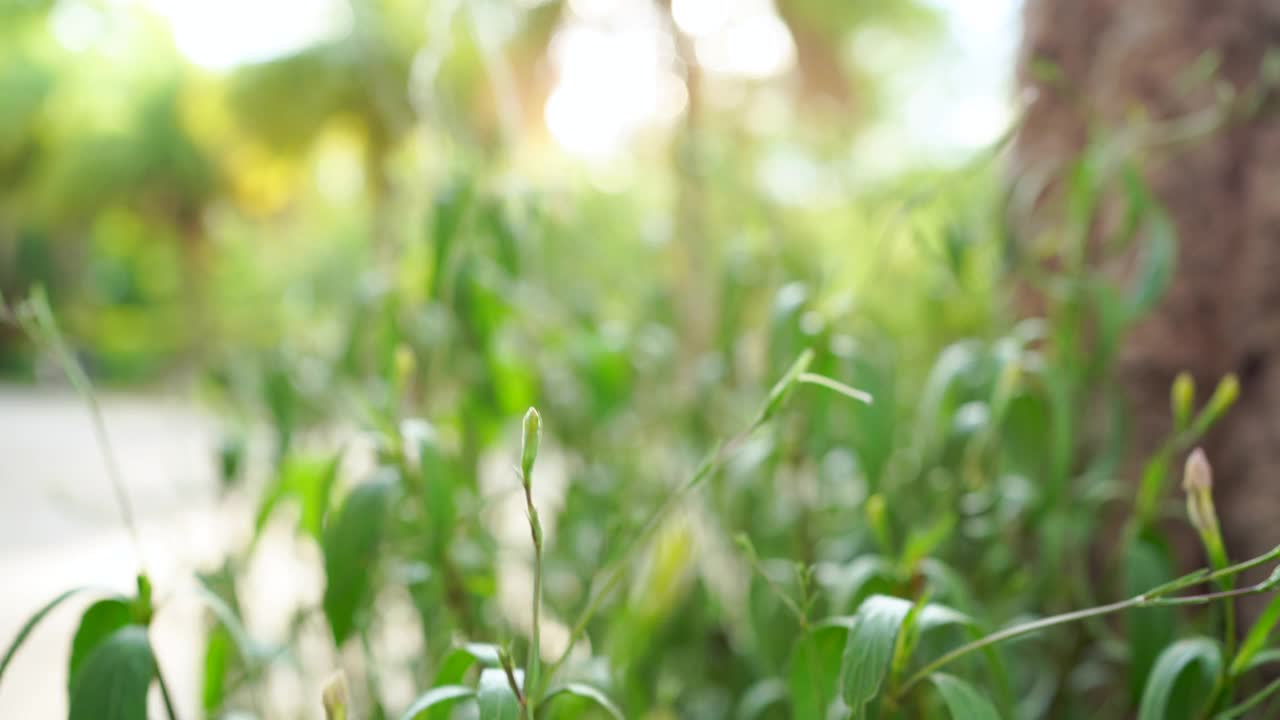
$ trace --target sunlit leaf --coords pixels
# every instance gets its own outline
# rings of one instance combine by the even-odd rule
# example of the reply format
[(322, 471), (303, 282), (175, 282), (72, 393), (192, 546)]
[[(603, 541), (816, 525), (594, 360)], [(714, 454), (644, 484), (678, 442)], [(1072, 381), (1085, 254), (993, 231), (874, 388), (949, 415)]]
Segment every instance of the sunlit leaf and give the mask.
[(623, 720), (624, 716), (620, 709), (601, 691), (591, 686), (581, 683), (567, 683), (548, 691), (544, 701), (545, 703), (558, 696), (575, 696), (590, 700), (607, 712), (615, 720)]
[(502, 669), (491, 668), (483, 671), (481, 675), (477, 694), (480, 712), (480, 720), (516, 720), (520, 711), (518, 699), (511, 688), (506, 673)]
[(418, 697), (401, 717), (401, 720), (430, 720), (434, 718), (447, 718), (452, 707), (463, 700), (474, 698), (477, 693), (469, 687), (458, 685), (446, 685), (432, 688)]
[(856, 623), (849, 635), (843, 659), (842, 686), (845, 702), (856, 714), (878, 695), (884, 677), (889, 668), (899, 630), (913, 605), (910, 601), (876, 594), (864, 601), (856, 615)]

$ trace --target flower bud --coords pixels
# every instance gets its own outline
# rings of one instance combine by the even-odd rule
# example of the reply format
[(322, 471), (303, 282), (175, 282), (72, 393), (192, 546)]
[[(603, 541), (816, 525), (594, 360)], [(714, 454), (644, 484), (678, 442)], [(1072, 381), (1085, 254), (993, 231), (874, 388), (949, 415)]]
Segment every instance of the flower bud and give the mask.
[(535, 407), (530, 407), (523, 419), (521, 456), (521, 469), (522, 481), (527, 489), (531, 483), (531, 474), (537, 455), (540, 443), (541, 429), (541, 418)]
[(1239, 397), (1240, 390), (1239, 381), (1235, 375), (1227, 375), (1220, 381), (1213, 394), (1195, 420), (1194, 429), (1197, 433), (1204, 433), (1227, 412)]
[(1196, 448), (1190, 455), (1185, 464), (1183, 484), (1186, 497), (1189, 518), (1191, 523), (1206, 541), (1219, 539), (1219, 528), (1212, 496), (1212, 469), (1202, 449)]
[(1180, 432), (1186, 428), (1191, 416), (1195, 400), (1195, 382), (1189, 373), (1183, 372), (1177, 376), (1171, 388), (1171, 407), (1174, 420), (1174, 427), (1176, 432)]
[(325, 710), (326, 720), (347, 720), (348, 716), (349, 700), (349, 693), (345, 673), (338, 671), (327, 681), (322, 691), (322, 702)]

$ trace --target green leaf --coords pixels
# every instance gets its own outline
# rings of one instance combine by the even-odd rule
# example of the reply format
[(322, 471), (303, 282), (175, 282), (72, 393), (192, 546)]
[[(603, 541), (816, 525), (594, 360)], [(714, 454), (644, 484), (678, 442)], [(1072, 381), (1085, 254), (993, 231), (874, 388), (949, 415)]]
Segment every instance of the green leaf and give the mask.
[[(1188, 703), (1173, 699), (1182, 679), (1188, 677), (1187, 672), (1194, 666), (1199, 666), (1202, 678), (1212, 685), (1221, 671), (1222, 660), (1220, 648), (1215, 641), (1202, 637), (1181, 640), (1169, 646), (1159, 657), (1146, 684), (1139, 710), (1139, 720), (1166, 720), (1180, 715), (1186, 717), (1199, 716)], [(1170, 714), (1175, 708), (1183, 712)]]
[[(770, 707), (777, 705), (785, 707), (789, 694), (787, 684), (777, 677), (770, 677), (755, 683), (744, 693), (738, 707), (735, 720), (755, 720), (763, 716)], [(620, 720), (622, 716), (619, 714), (614, 716)]]
[(843, 658), (842, 685), (845, 702), (857, 716), (866, 705), (878, 695), (884, 676), (890, 665), (899, 629), (914, 605), (908, 600), (875, 594), (862, 603), (856, 615), (856, 623), (849, 635)]
[(543, 702), (550, 702), (553, 698), (566, 695), (584, 698), (594, 702), (616, 720), (623, 720), (624, 716), (620, 709), (601, 691), (591, 686), (580, 683), (568, 683), (549, 690)]
[(900, 625), (890, 666), (890, 679), (900, 677), (916, 647), (920, 636), (919, 619), (926, 598), (922, 597), (914, 603)]
[(474, 190), (469, 176), (459, 174), (450, 180), (447, 185), (438, 192), (433, 200), (433, 209), (428, 230), (429, 238), (435, 250), (432, 265), (431, 296), (438, 299), (445, 277), (445, 270), (449, 262), (454, 241), (472, 203)]
[(789, 687), (793, 718), (824, 718), (837, 694), (841, 668), (841, 660), (849, 635), (849, 625), (833, 624), (815, 628), (797, 640), (792, 653), (789, 676)]
[[(436, 673), (434, 684), (437, 688), (452, 685), (460, 685), (464, 680), (468, 671), (477, 664), (486, 667), (494, 668), (500, 665), (499, 649), (496, 645), (479, 643), (467, 643), (451, 650), (440, 663)], [(444, 704), (427, 708), (426, 714), (421, 716), (424, 720), (449, 720), (451, 704)]]
[(991, 702), (969, 683), (953, 676), (941, 673), (933, 673), (930, 678), (939, 692), (951, 715), (954, 720), (999, 720), (999, 716)]
[(275, 509), (284, 499), (293, 498), (299, 503), (301, 512), (298, 522), (299, 530), (322, 542), (322, 528), (324, 517), (329, 509), (332, 490), (337, 478), (337, 471), (342, 455), (340, 451), (329, 457), (313, 457), (292, 455), (285, 459), (271, 488), (264, 496), (256, 517), (253, 541), (256, 543)]
[(1256, 693), (1240, 703), (1214, 716), (1214, 720), (1232, 720), (1244, 716), (1280, 689), (1280, 680), (1275, 680)]
[(1250, 666), (1251, 662), (1265, 646), (1272, 630), (1280, 619), (1280, 594), (1276, 594), (1250, 629), (1240, 647), (1230, 667), (1229, 676), (1237, 676)]
[(757, 427), (771, 419), (789, 396), (802, 375), (806, 372), (815, 355), (811, 349), (804, 349), (786, 372), (775, 384), (771, 389), (752, 426)]
[(432, 688), (417, 698), (401, 717), (401, 720), (426, 720), (437, 717), (446, 718), (454, 705), (461, 701), (474, 698), (476, 694), (471, 688), (460, 685), (445, 685)]
[(225, 700), (226, 688), (226, 681), (232, 642), (226, 629), (221, 627), (214, 627), (208, 636), (203, 668), (202, 703), (206, 716), (214, 717)]
[(396, 483), (394, 471), (383, 470), (373, 479), (355, 488), (347, 498), (334, 523), (325, 530), (323, 547), (326, 578), (323, 606), (336, 644), (340, 645), (355, 631), (357, 615), (371, 603), (373, 591), (370, 581), (371, 570), (377, 561), (385, 524)]
[(1164, 292), (1174, 271), (1177, 249), (1174, 226), (1162, 210), (1153, 207), (1148, 210), (1149, 216), (1147, 225), (1148, 235), (1146, 244), (1141, 251), (1142, 255), (1136, 285), (1133, 289), (1128, 304), (1130, 317), (1135, 319), (1142, 316), (1153, 308)]
[[(510, 686), (505, 672), (501, 669), (491, 668), (483, 671), (479, 680), (478, 699), (481, 720), (516, 720), (519, 714), (519, 704), (516, 696)], [(519, 682), (519, 673), (516, 680)]]
[(242, 659), (247, 663), (252, 664), (269, 656), (269, 651), (249, 636), (240, 619), (223, 598), (219, 596), (202, 580), (196, 593), (234, 643)]
[(0, 679), (2, 679), (5, 671), (18, 650), (35, 627), (51, 612), (63, 602), (76, 594), (88, 589), (82, 586), (65, 591), (54, 598), (34, 613), (21, 628), (9, 646), (0, 662)]
[(500, 663), (499, 649), (495, 645), (478, 643), (466, 643), (450, 651), (440, 663), (435, 679), (435, 686), (462, 683), (467, 671), (474, 665), (478, 663), (485, 667), (498, 667)]
[(70, 692), (69, 720), (146, 720), (147, 693), (157, 670), (145, 627), (130, 625), (120, 629), (104, 640), (85, 658)]
[(119, 598), (101, 600), (91, 605), (83, 614), (77, 630), (73, 638), (72, 647), (69, 659), (68, 688), (74, 687), (78, 672), (86, 659), (104, 640), (120, 629), (132, 623), (131, 610), (128, 601)]
[(1280, 662), (1280, 648), (1270, 648), (1258, 652), (1247, 665), (1242, 668), (1242, 673), (1265, 665)]
[[(1129, 684), (1131, 696), (1135, 701), (1142, 697), (1145, 684), (1160, 652), (1174, 640), (1176, 614), (1171, 607), (1129, 609), (1125, 615), (1130, 650), (1129, 671)], [(1125, 556), (1125, 580), (1128, 596), (1135, 596), (1166, 582), (1173, 572), (1167, 550), (1163, 545), (1145, 537), (1136, 537), (1127, 546)]]

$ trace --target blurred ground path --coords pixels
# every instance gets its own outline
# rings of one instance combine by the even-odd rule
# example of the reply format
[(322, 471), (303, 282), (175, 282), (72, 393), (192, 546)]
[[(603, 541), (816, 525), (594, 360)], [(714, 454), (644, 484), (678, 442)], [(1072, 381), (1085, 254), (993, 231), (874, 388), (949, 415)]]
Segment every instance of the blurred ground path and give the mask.
[[(93, 585), (131, 594), (138, 561), (120, 519), (86, 405), (71, 391), (0, 385), (0, 647), (6, 647), (30, 613), (61, 591), (78, 585)], [(196, 641), (201, 609), (189, 593), (191, 569), (215, 563), (225, 548), (233, 512), (216, 512), (214, 453), (217, 425), (212, 416), (173, 396), (102, 393), (101, 399), (107, 428), (138, 516), (148, 570), (154, 579), (161, 608), (153, 634), (159, 659), (185, 718), (199, 717), (195, 703), (202, 645)], [(66, 659), (79, 610), (89, 602), (87, 598), (65, 603), (32, 634), (0, 682), (0, 718), (59, 718), (66, 714)]]

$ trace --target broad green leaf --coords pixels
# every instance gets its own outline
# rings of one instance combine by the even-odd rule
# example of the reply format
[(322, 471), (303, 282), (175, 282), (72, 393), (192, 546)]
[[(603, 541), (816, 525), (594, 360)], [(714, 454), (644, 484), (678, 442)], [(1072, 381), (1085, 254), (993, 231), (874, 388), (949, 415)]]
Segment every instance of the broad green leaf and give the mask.
[(953, 720), (999, 720), (999, 716), (992, 703), (969, 683), (953, 676), (941, 673), (934, 673), (930, 677), (947, 707)]
[[(1180, 682), (1195, 665), (1199, 667), (1201, 677), (1211, 685), (1220, 674), (1222, 662), (1221, 651), (1216, 641), (1203, 637), (1198, 637), (1181, 640), (1169, 646), (1159, 657), (1146, 684), (1139, 710), (1139, 720), (1167, 720), (1173, 717), (1193, 717), (1198, 715), (1188, 703), (1173, 699)], [(1180, 712), (1171, 715), (1175, 709)]]
[(567, 683), (548, 691), (543, 702), (548, 702), (556, 697), (568, 695), (584, 698), (592, 701), (603, 709), (615, 720), (623, 720), (624, 716), (620, 709), (601, 691), (594, 687), (581, 683)]
[[(477, 643), (466, 643), (450, 651), (440, 663), (435, 676), (435, 687), (441, 687), (462, 684), (468, 671), (477, 664), (491, 668), (500, 666), (499, 651), (496, 645)], [(448, 720), (452, 705), (443, 704), (426, 708), (426, 714), (421, 716), (425, 720)]]
[(156, 672), (155, 661), (145, 627), (130, 625), (120, 629), (104, 640), (85, 658), (70, 692), (69, 720), (147, 720), (147, 694)]
[(1240, 647), (1230, 667), (1229, 674), (1234, 677), (1242, 673), (1265, 646), (1272, 630), (1280, 619), (1280, 594), (1276, 594), (1250, 629)]
[(130, 605), (126, 600), (119, 598), (99, 600), (88, 608), (82, 616), (77, 630), (73, 638), (69, 660), (68, 687), (74, 687), (77, 674), (85, 660), (100, 643), (120, 629), (133, 623)]
[(383, 470), (373, 479), (355, 488), (347, 498), (333, 523), (325, 530), (323, 546), (326, 578), (323, 607), (336, 643), (340, 646), (355, 630), (358, 613), (362, 612), (372, 600), (373, 592), (370, 582), (371, 571), (376, 562), (396, 482), (393, 471)]
[(849, 635), (849, 626), (842, 623), (816, 627), (798, 639), (792, 653), (789, 676), (789, 687), (793, 718), (825, 718), (829, 707), (837, 696), (841, 667), (841, 660)]
[(479, 643), (466, 643), (451, 650), (440, 663), (435, 679), (436, 686), (462, 683), (467, 671), (478, 662), (484, 667), (500, 667), (499, 649), (495, 645)]
[[(511, 688), (504, 670), (495, 668), (483, 670), (480, 678), (478, 690), (478, 700), (481, 720), (516, 720), (520, 710), (517, 698)], [(518, 673), (516, 682), (520, 682)]]
[(468, 670), (476, 664), (477, 658), (463, 646), (455, 648), (449, 651), (440, 662), (437, 668), (434, 682), (435, 686), (457, 684), (462, 682)]
[(446, 685), (432, 688), (417, 698), (401, 717), (401, 720), (426, 720), (437, 717), (447, 718), (450, 710), (459, 702), (475, 697), (476, 693), (473, 689), (460, 685)]
[(845, 702), (857, 716), (867, 704), (878, 695), (881, 684), (891, 662), (899, 629), (913, 606), (908, 600), (876, 594), (863, 602), (856, 615), (856, 623), (849, 635), (843, 659), (842, 686)]
[(0, 679), (2, 679), (5, 671), (18, 650), (29, 635), (40, 622), (61, 603), (78, 593), (88, 589), (83, 587), (66, 590), (54, 598), (34, 613), (19, 630), (0, 661)]
[[(1131, 609), (1125, 613), (1130, 652), (1129, 669), (1130, 696), (1136, 700), (1142, 697), (1145, 684), (1160, 652), (1174, 640), (1175, 623), (1176, 617), (1173, 609), (1166, 607)], [(1134, 596), (1166, 582), (1173, 573), (1166, 547), (1144, 537), (1136, 537), (1128, 544), (1125, 554), (1125, 573), (1126, 591), (1129, 596)]]

